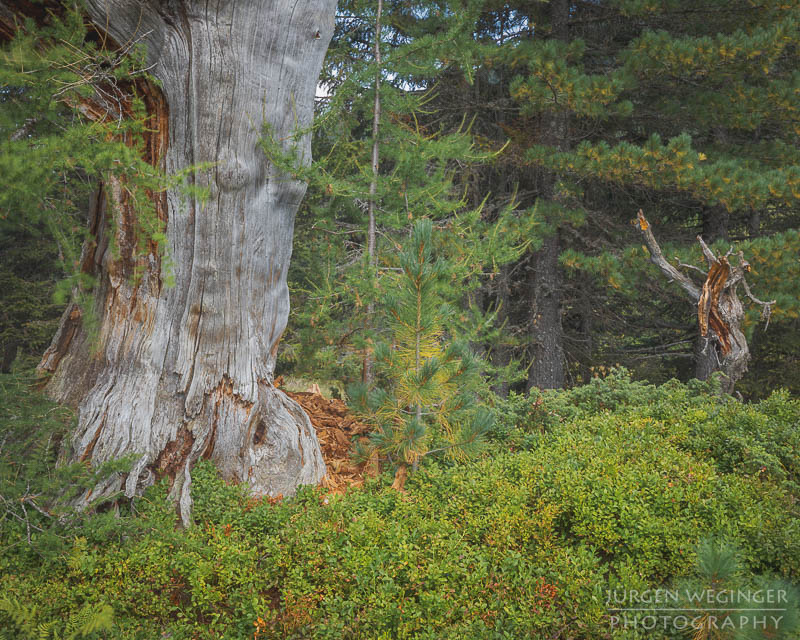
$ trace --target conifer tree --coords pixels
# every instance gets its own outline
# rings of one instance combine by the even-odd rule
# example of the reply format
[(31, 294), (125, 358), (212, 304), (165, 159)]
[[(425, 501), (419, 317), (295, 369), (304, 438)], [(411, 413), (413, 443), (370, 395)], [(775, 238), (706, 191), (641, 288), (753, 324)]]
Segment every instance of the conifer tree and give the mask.
[(443, 298), (443, 285), (452, 273), (452, 266), (435, 254), (434, 231), (431, 221), (423, 218), (415, 222), (410, 235), (400, 248), (396, 258), (397, 270), (386, 273), (384, 289), (392, 292), (383, 303), (389, 332), (375, 350), (375, 359), (381, 385), (371, 390), (365, 385), (351, 387), (350, 392), (355, 402), (375, 425), (368, 448), (360, 454), (366, 458), (373, 452), (395, 465), (395, 488), (402, 489), (409, 466), (415, 467), (422, 456), (441, 451), (456, 459), (475, 455), (480, 449), (482, 437), (491, 425), (491, 414), (476, 404), (476, 395), (481, 387), (480, 362), (470, 351), (467, 345), (452, 339), (447, 330), (454, 310)]
[[(754, 576), (741, 566), (739, 549), (719, 539), (704, 539), (698, 544), (696, 565), (690, 574), (677, 582), (672, 591), (678, 598), (672, 607), (685, 607), (685, 611), (692, 610), (691, 623), (692, 637), (698, 640), (785, 640), (796, 637), (800, 627), (800, 594), (795, 586), (780, 578), (768, 576)], [(713, 608), (709, 604), (709, 598), (714, 600)], [(665, 613), (654, 611), (656, 615)]]
[[(395, 244), (407, 234), (418, 210), (437, 221), (447, 220), (458, 225), (473, 208), (464, 200), (458, 172), (487, 157), (475, 149), (465, 121), (451, 128), (438, 125), (434, 103), (446, 49), (449, 69), (465, 62), (453, 54), (464, 43), (463, 16), (442, 16), (438, 7), (426, 2), (383, 2), (382, 35), (376, 37), (377, 7), (374, 2), (340, 2), (337, 28), (321, 80), (331, 94), (320, 100), (314, 134), (315, 164), (303, 174), (309, 181), (309, 194), (301, 215), (292, 271), (295, 315), (281, 355), (284, 366), (349, 382), (363, 376), (364, 354), (371, 351), (383, 328), (372, 323), (386, 291), (380, 288), (380, 275), (392, 259)], [(470, 249), (474, 269), (480, 268), (477, 252)], [(380, 110), (376, 110), (375, 84), (379, 84)], [(381, 43), (380, 62), (374, 54), (378, 38)], [(376, 228), (374, 248), (370, 242), (372, 221)], [(374, 164), (376, 144), (379, 148), (379, 163)], [(462, 283), (467, 279), (462, 267)]]
[[(797, 7), (795, 3), (701, 2), (626, 0), (569, 5), (557, 2), (486, 3), (475, 27), (479, 65), (474, 89), (453, 83), (446, 98), (468, 104), (475, 92), (485, 97), (482, 107), (470, 108), (486, 135), (498, 145), (507, 137), (512, 141), (501, 158), (505, 171), (487, 171), (477, 187), (484, 194), (508, 182), (517, 199), (519, 215), (534, 221), (530, 257), (509, 266), (507, 318), (521, 330), (534, 327), (530, 340), (543, 344), (558, 337), (558, 319), (564, 327), (563, 347), (573, 381), (590, 374), (590, 366), (672, 354), (692, 357), (693, 318), (661, 288), (647, 283), (645, 254), (633, 259), (639, 239), (627, 223), (642, 206), (656, 226), (664, 224), (668, 242), (702, 233), (708, 242), (734, 240), (750, 256), (748, 245), (770, 247), (771, 257), (753, 260), (754, 287), (777, 302), (771, 331), (790, 326), (797, 311), (796, 267), (798, 212), (797, 165)], [(554, 274), (552, 258), (541, 262), (556, 237), (560, 282), (544, 289), (535, 283)], [(549, 336), (537, 319), (543, 304), (556, 300), (560, 313), (551, 317)], [(668, 249), (686, 262), (696, 261), (698, 249), (685, 244)], [(705, 377), (706, 363), (697, 362), (696, 374)], [(556, 339), (544, 363), (559, 350)], [(537, 370), (534, 344), (532, 374)]]

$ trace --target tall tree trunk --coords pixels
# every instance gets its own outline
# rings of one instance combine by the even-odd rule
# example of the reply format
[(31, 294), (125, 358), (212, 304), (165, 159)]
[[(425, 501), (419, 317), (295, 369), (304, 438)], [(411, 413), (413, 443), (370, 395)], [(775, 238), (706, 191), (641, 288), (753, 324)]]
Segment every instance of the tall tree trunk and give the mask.
[[(212, 459), (226, 479), (247, 482), (254, 494), (291, 494), (298, 484), (318, 483), (325, 470), (314, 430), (300, 407), (272, 385), (277, 346), (288, 319), (289, 301), (286, 276), (291, 254), (294, 217), (306, 186), (272, 167), (257, 145), (265, 123), (288, 150), (295, 132), (310, 126), (317, 77), (333, 30), (334, 0), (240, 0), (212, 5), (195, 1), (87, 0), (92, 21), (119, 43), (141, 38), (147, 46), (151, 72), (161, 83), (163, 94), (153, 91), (147, 102), (160, 127), (154, 146), (163, 168), (170, 174), (207, 162), (214, 166), (195, 172), (195, 184), (209, 191), (205, 201), (171, 190), (156, 207), (164, 218), (175, 286), (163, 287), (160, 261), (154, 256), (130, 258), (131, 209), (119, 183), (105, 183), (94, 208), (95, 244), (84, 250), (84, 266), (98, 275), (95, 310), (100, 323), (93, 356), (78, 308), (69, 308), (41, 366), (54, 373), (47, 389), (53, 397), (79, 405), (79, 425), (73, 441), (73, 458), (100, 463), (132, 453), (139, 456), (130, 472), (96, 488), (91, 497), (121, 489), (131, 496), (163, 475), (170, 475), (185, 523), (190, 520), (190, 468), (201, 455)], [(305, 162), (310, 161), (310, 138), (305, 134), (294, 149)], [(119, 253), (112, 251), (110, 234), (116, 233)], [(145, 273), (138, 281), (131, 277), (136, 266)]]
[[(499, 267), (499, 272), (494, 281), (494, 307), (497, 311), (497, 325), (502, 326), (506, 324), (510, 313), (511, 292), (510, 288), (511, 284), (511, 265), (506, 264)], [(506, 367), (511, 363), (513, 355), (512, 346), (505, 341), (493, 346), (491, 353), (491, 361), (494, 366), (500, 368)], [(502, 397), (507, 397), (511, 387), (507, 380), (502, 380), (491, 386), (493, 392)]]
[[(555, 227), (555, 231), (544, 238), (541, 248), (532, 254), (532, 266), (530, 290), (532, 303), (529, 327), (532, 362), (529, 371), (527, 388), (554, 389), (564, 387), (564, 366), (563, 335), (561, 319), (561, 274), (559, 262), (560, 244), (557, 221), (550, 221)], [(545, 117), (543, 143), (558, 149), (567, 148), (568, 114), (555, 104), (554, 111)], [(551, 37), (560, 40), (568, 40), (569, 0), (550, 0)], [(546, 180), (546, 187), (542, 195), (548, 199), (555, 199), (554, 187), (557, 178), (550, 175)]]
[(721, 366), (720, 356), (716, 347), (712, 339), (707, 336), (703, 336), (699, 334), (700, 330), (698, 324), (698, 335), (695, 339), (694, 349), (695, 369), (695, 377), (699, 380), (705, 381), (709, 380), (714, 373), (720, 370)]
[(729, 238), (729, 231), (730, 213), (722, 206), (704, 206), (702, 212), (702, 237), (710, 244), (720, 240), (727, 241)]
[(528, 390), (534, 387), (541, 389), (554, 389), (562, 387), (564, 383), (564, 365), (563, 338), (561, 318), (561, 274), (558, 258), (560, 252), (559, 233), (556, 229), (552, 234), (544, 238), (541, 248), (533, 254), (530, 295), (533, 302), (530, 324), (530, 338), (532, 361), (528, 378)]
[[(370, 265), (373, 269), (377, 267), (376, 242), (376, 221), (375, 210), (376, 206), (380, 143), (379, 138), (379, 128), (381, 113), (381, 99), (380, 89), (382, 68), (381, 67), (381, 22), (383, 6), (383, 1), (379, 0), (376, 13), (374, 51), (376, 69), (374, 89), (374, 103), (372, 127), (372, 156), (371, 160), (372, 176), (369, 193), (367, 247)], [(364, 356), (363, 369), (363, 382), (369, 386), (373, 383), (373, 361), (372, 354), (367, 351)], [(371, 328), (374, 311), (374, 303), (370, 302), (367, 307), (367, 328)]]
[(18, 346), (16, 342), (17, 341), (9, 340), (2, 346), (2, 355), (0, 355), (0, 373), (10, 373), (12, 365), (17, 356)]

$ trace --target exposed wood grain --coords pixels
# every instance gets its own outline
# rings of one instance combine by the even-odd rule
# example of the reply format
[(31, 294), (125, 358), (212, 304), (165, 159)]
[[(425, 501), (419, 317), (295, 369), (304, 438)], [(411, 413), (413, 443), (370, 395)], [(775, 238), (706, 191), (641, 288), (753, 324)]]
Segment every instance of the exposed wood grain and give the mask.
[(742, 252), (738, 252), (739, 263), (735, 265), (729, 262), (728, 258), (733, 252), (733, 248), (724, 256), (716, 256), (700, 236), (696, 236), (709, 267), (707, 275), (700, 269), (691, 265), (680, 265), (690, 267), (706, 276), (702, 288), (698, 288), (687, 276), (679, 271), (666, 260), (641, 209), (634, 224), (640, 231), (650, 253), (651, 261), (670, 279), (679, 283), (697, 305), (698, 326), (701, 339), (697, 352), (699, 377), (704, 380), (715, 371), (721, 371), (724, 375), (722, 387), (725, 392), (732, 393), (736, 382), (746, 373), (750, 357), (749, 347), (741, 327), (744, 319), (744, 309), (737, 293), (737, 285), (741, 281), (749, 298), (764, 307), (767, 319), (773, 301), (763, 302), (752, 296), (744, 276), (750, 269), (749, 263), (745, 260)]
[(725, 357), (730, 351), (730, 329), (720, 315), (719, 308), (720, 297), (731, 274), (730, 264), (726, 258), (722, 257), (711, 262), (710, 268), (705, 282), (704, 282), (700, 299), (698, 303), (698, 318), (701, 336), (706, 337), (710, 326), (719, 340), (721, 353)]
[[(143, 91), (157, 133), (146, 147), (149, 159), (171, 173), (204, 164), (211, 166), (195, 173), (195, 183), (209, 192), (205, 201), (170, 190), (156, 208), (165, 221), (175, 287), (162, 287), (162, 267), (154, 250), (138, 266), (146, 275), (134, 284), (125, 261), (131, 222), (123, 216), (112, 229), (102, 220), (86, 262), (100, 278), (96, 296), (100, 327), (95, 356), (90, 355), (86, 336), (75, 337), (72, 325), (64, 326), (45, 363), (54, 373), (49, 389), (56, 398), (79, 402), (79, 426), (73, 442), (77, 458), (89, 451), (96, 464), (133, 452), (141, 456), (123, 482), (127, 494), (133, 495), (162, 473), (175, 474), (174, 494), (188, 523), (190, 468), (199, 455), (210, 455), (226, 478), (247, 481), (255, 494), (290, 495), (298, 484), (319, 482), (325, 472), (316, 436), (300, 406), (271, 385), (278, 343), (287, 323), (289, 302), (286, 278), (291, 252), (295, 213), (306, 186), (275, 169), (257, 145), (264, 124), (305, 162), (310, 161), (310, 137), (291, 135), (310, 126), (316, 81), (333, 28), (334, 0), (240, 0), (210, 4), (191, 0), (87, 0), (87, 9), (97, 29), (122, 47), (135, 40), (145, 43), (152, 74), (160, 81), (162, 91)], [(105, 184), (105, 201), (125, 205), (123, 185)], [(108, 235), (115, 232), (121, 255), (115, 255)], [(123, 478), (93, 492), (117, 490)], [(79, 372), (93, 370), (89, 380)]]

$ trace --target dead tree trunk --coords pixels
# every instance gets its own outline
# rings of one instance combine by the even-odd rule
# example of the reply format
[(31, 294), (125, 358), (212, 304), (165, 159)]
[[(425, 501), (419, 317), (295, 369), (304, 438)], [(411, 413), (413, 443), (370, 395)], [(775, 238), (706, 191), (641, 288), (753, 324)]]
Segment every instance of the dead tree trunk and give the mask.
[[(130, 472), (94, 489), (91, 498), (123, 489), (130, 497), (165, 474), (171, 477), (184, 522), (189, 523), (191, 466), (202, 456), (214, 461), (226, 479), (247, 482), (255, 494), (291, 494), (299, 484), (316, 484), (326, 471), (314, 431), (301, 408), (272, 385), (277, 347), (290, 310), (286, 277), (291, 253), (294, 217), (306, 186), (272, 166), (257, 145), (265, 124), (306, 162), (310, 160), (310, 138), (305, 134), (297, 144), (291, 134), (310, 125), (316, 81), (333, 28), (335, 0), (238, 0), (210, 5), (192, 0), (87, 0), (88, 11), (97, 28), (120, 44), (139, 39), (147, 45), (149, 63), (163, 90), (148, 95), (148, 106), (160, 129), (152, 142), (153, 158), (170, 174), (209, 162), (212, 167), (195, 172), (195, 184), (208, 190), (208, 199), (184, 196), (173, 189), (156, 205), (165, 221), (174, 287), (162, 286), (162, 266), (156, 254), (136, 258), (131, 249), (132, 212), (121, 184), (107, 182), (98, 193), (92, 217), (95, 242), (84, 249), (84, 268), (99, 277), (95, 294), (99, 331), (92, 352), (79, 308), (70, 307), (40, 367), (54, 373), (47, 389), (54, 398), (79, 406), (79, 424), (73, 440), (73, 458), (97, 464), (129, 454), (139, 456)], [(134, 268), (145, 275), (134, 280)]]
[[(722, 205), (716, 206), (704, 206), (701, 211), (702, 228), (701, 235), (710, 245), (719, 240), (727, 242), (729, 237), (728, 229), (730, 214)], [(708, 348), (708, 338), (698, 333), (696, 338), (694, 350), (695, 368), (695, 378), (702, 380), (708, 380), (714, 372), (719, 370), (718, 361), (718, 352), (714, 349)]]
[[(750, 268), (741, 251), (737, 254), (738, 264), (733, 266), (728, 259), (733, 249), (723, 256), (715, 256), (701, 236), (697, 236), (708, 265), (708, 273), (694, 266), (680, 263), (675, 267), (666, 260), (653, 234), (649, 224), (640, 210), (634, 224), (640, 231), (650, 253), (651, 260), (669, 279), (678, 283), (697, 306), (699, 340), (695, 355), (698, 362), (698, 379), (708, 379), (716, 370), (724, 373), (723, 392), (732, 393), (736, 383), (746, 372), (750, 354), (746, 339), (741, 327), (744, 317), (744, 309), (737, 293), (738, 283), (742, 283), (747, 297), (763, 307), (764, 316), (768, 319), (774, 300), (765, 303), (753, 296), (744, 277)], [(678, 268), (684, 268), (699, 272), (704, 276), (704, 284), (698, 285)]]

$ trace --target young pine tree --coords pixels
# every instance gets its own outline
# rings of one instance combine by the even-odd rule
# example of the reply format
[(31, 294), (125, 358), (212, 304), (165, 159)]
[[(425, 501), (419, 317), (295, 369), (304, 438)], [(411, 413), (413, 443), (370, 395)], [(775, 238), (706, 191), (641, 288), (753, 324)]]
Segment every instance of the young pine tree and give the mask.
[[(457, 223), (468, 211), (479, 207), (481, 201), (466, 202), (462, 183), (470, 165), (486, 160), (489, 154), (475, 146), (467, 119), (459, 117), (443, 126), (443, 109), (434, 106), (440, 80), (447, 74), (463, 76), (469, 73), (466, 48), (471, 47), (472, 33), (463, 29), (462, 18), (432, 2), (384, 2), (379, 19), (378, 4), (372, 0), (346, 0), (339, 3), (337, 26), (320, 81), (330, 93), (318, 102), (313, 142), (314, 165), (302, 176), (309, 181), (308, 193), (299, 212), (289, 280), (294, 310), (279, 364), (296, 374), (330, 378), (348, 383), (358, 378), (368, 380), (374, 342), (384, 329), (378, 321), (384, 292), (379, 288), (380, 273), (395, 260), (394, 244), (401, 241), (417, 211), (424, 210), (432, 220)], [(472, 260), (477, 270), (485, 256)]]
[[(706, 538), (697, 545), (697, 564), (693, 572), (675, 585), (679, 600), (675, 606), (685, 607), (684, 611), (692, 611), (690, 628), (685, 630), (695, 640), (756, 640), (797, 638), (800, 627), (800, 595), (794, 586), (779, 578), (752, 575), (739, 565), (737, 549), (721, 541)], [(709, 598), (713, 598), (714, 603), (710, 604)], [(673, 620), (678, 621), (677, 615)]]
[(463, 343), (448, 340), (447, 329), (453, 310), (443, 297), (443, 283), (451, 274), (450, 264), (434, 254), (434, 226), (429, 219), (420, 219), (414, 224), (410, 236), (399, 249), (395, 270), (388, 272), (386, 290), (393, 292), (384, 305), (389, 339), (376, 345), (374, 356), (379, 386), (370, 391), (363, 385), (351, 388), (351, 396), (376, 426), (369, 443), (359, 454), (365, 458), (374, 455), (387, 460), (396, 467), (394, 487), (402, 491), (409, 466), (415, 469), (421, 457), (443, 451), (453, 459), (465, 459), (479, 453), (483, 436), (491, 425), (492, 415), (475, 401), (482, 381), (480, 374), (481, 363)]

